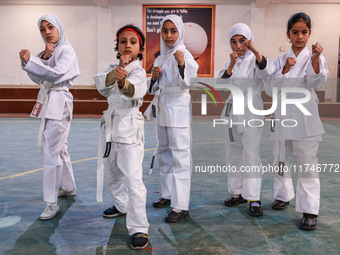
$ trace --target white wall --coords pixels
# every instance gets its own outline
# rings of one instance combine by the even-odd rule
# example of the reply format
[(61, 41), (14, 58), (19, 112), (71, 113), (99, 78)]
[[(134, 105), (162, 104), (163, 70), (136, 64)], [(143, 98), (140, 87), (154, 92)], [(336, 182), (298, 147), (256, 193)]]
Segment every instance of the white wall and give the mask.
[(229, 61), (230, 47), (228, 36), (230, 27), (234, 24), (241, 22), (249, 24), (250, 20), (250, 6), (246, 5), (216, 5), (215, 30), (215, 58), (214, 71), (215, 77), (223, 67), (225, 62)]
[(291, 5), (271, 5), (266, 8), (265, 15), (265, 26), (263, 50), (268, 57), (274, 60), (279, 55), (285, 53), (279, 51), (280, 46), (285, 46), (288, 50), (290, 46), (289, 40), (286, 35), (286, 28), (289, 17), (296, 12), (306, 12), (311, 17), (312, 23), (312, 33), (308, 43), (309, 48), (317, 42), (321, 43), (324, 47), (323, 54), (326, 58), (329, 71), (329, 80), (318, 90), (324, 90), (327, 100), (335, 102), (336, 100), (336, 95), (338, 60), (339, 48), (340, 26), (340, 4), (315, 4), (303, 5), (293, 4)]
[(93, 84), (92, 79), (93, 74), (97, 71), (96, 44), (97, 16), (97, 7), (93, 6), (60, 6), (44, 5), (40, 6), (30, 5), (19, 5), (15, 6), (7, 5), (0, 5), (0, 30), (2, 35), (0, 42), (0, 84), (10, 85), (27, 84), (33, 84), (26, 74), (20, 69), (19, 51), (22, 49), (29, 49), (34, 56), (44, 49), (44, 45), (37, 24), (39, 17), (48, 13), (52, 13), (58, 16), (62, 21), (64, 25), (66, 34), (76, 51), (78, 58), (81, 71), (81, 76), (76, 79), (74, 84), (85, 84), (83, 85)]
[[(62, 5), (0, 5), (0, 30), (2, 34), (2, 40), (0, 40), (0, 85), (10, 85), (33, 84), (27, 76), (20, 68), (18, 53), (22, 48), (29, 49), (34, 55), (43, 50), (44, 46), (37, 25), (38, 18), (42, 15), (48, 13), (56, 14), (64, 23), (66, 34), (76, 50), (80, 66), (81, 74), (75, 81), (75, 85), (93, 85), (93, 75), (104, 69), (111, 63), (117, 63), (116, 54), (113, 50), (115, 44), (114, 39), (117, 29), (131, 22), (142, 29), (142, 4), (117, 4), (109, 7)], [(228, 32), (231, 26), (238, 22), (248, 23), (253, 31), (256, 45), (262, 54), (273, 60), (279, 55), (284, 54), (278, 49), (284, 45), (288, 51), (290, 44), (285, 34), (288, 18), (294, 13), (303, 11), (310, 15), (313, 23), (312, 34), (309, 45), (318, 41), (325, 47), (324, 54), (328, 62), (329, 74), (329, 82), (319, 90), (326, 90), (326, 98), (335, 102), (336, 88), (336, 80), (340, 29), (340, 4), (271, 4), (265, 7), (256, 7), (254, 0), (251, 4), (216, 4), (215, 33), (215, 58), (214, 69), (215, 75), (219, 72), (225, 61), (229, 60), (230, 50), (228, 40)]]

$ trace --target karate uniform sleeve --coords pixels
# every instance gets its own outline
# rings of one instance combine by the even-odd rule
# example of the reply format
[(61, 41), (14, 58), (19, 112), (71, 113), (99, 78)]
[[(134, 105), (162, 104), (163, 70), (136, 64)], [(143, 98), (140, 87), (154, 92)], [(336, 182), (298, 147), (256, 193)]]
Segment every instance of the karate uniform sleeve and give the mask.
[(124, 96), (125, 95), (128, 99), (133, 100), (143, 98), (147, 91), (147, 78), (145, 70), (141, 67), (136, 68), (132, 69), (134, 67), (129, 65), (124, 68), (129, 72), (127, 73), (129, 73), (126, 79), (126, 81), (122, 89), (120, 89), (120, 90)]
[(159, 83), (157, 79), (152, 85), (152, 77), (149, 78), (147, 78), (147, 90), (150, 95), (154, 95), (157, 90), (159, 89), (158, 85)]
[(232, 75), (228, 75), (226, 72), (230, 64), (230, 61), (228, 61), (224, 63), (224, 66), (220, 72), (219, 71), (218, 77), (224, 79), (228, 79), (232, 77), (233, 75), (233, 73), (230, 74)]
[[(154, 93), (159, 89), (159, 85), (158, 78), (153, 84), (152, 81), (152, 77), (148, 77), (150, 78), (147, 78), (147, 92), (152, 95), (156, 94)], [(160, 57), (157, 57), (153, 65), (153, 67), (158, 66), (158, 58)]]
[(265, 84), (264, 88), (267, 95), (272, 96), (272, 89), (275, 87), (279, 88), (284, 86), (284, 85), (286, 82), (286, 76), (282, 74), (283, 69), (284, 65), (286, 59), (282, 56), (278, 56), (274, 62), (272, 67), (274, 68), (273, 72), (265, 82)]
[(95, 84), (97, 89), (99, 93), (105, 97), (109, 97), (111, 94), (115, 83), (108, 87), (106, 87), (105, 83), (107, 76), (112, 70), (117, 68), (118, 65), (110, 65), (108, 69), (95, 75), (94, 78)]
[(275, 71), (275, 67), (272, 61), (268, 59), (263, 56), (262, 55), (263, 59), (261, 63), (259, 63), (256, 61), (255, 67), (257, 79), (258, 78), (262, 80), (265, 80), (269, 78), (274, 72)]
[[(39, 76), (32, 74), (28, 72), (27, 73), (27, 74), (32, 81), (37, 84), (41, 84), (43, 83), (43, 79)], [(24, 65), (27, 63), (23, 63), (22, 66), (23, 71), (24, 69)]]
[(317, 88), (324, 84), (326, 82), (328, 75), (327, 63), (326, 60), (323, 55), (320, 55), (319, 62), (319, 68), (320, 72), (317, 74), (315, 73), (313, 68), (312, 66), (312, 62), (311, 57), (307, 64), (306, 74), (307, 76), (307, 88)]
[(230, 79), (233, 77), (233, 73), (230, 75), (227, 74), (226, 71), (230, 64), (230, 62), (228, 61), (226, 62), (225, 62), (223, 67), (221, 71), (219, 73), (217, 77), (219, 77), (216, 80), (216, 84), (232, 84), (232, 80), (234, 79)]
[(55, 62), (55, 66), (52, 67), (47, 64), (49, 61), (43, 60), (39, 57), (33, 56), (31, 55), (29, 60), (25, 66), (23, 66), (23, 70), (27, 71), (31, 75), (31, 79), (37, 81), (39, 77), (42, 81), (46, 81), (54, 84), (58, 84), (68, 80), (72, 80), (79, 75), (79, 70), (75, 70), (79, 67), (74, 63), (77, 63), (77, 58), (74, 50), (71, 47), (65, 46), (59, 48), (60, 52), (55, 52), (56, 56)]
[(178, 74), (180, 77), (180, 87), (185, 88), (189, 88), (194, 85), (194, 79), (198, 78), (197, 77), (197, 73), (199, 66), (192, 56), (190, 52), (187, 50), (185, 50), (184, 53), (184, 59), (185, 63), (184, 72), (184, 78), (183, 78), (178, 69)]
[[(31, 73), (26, 70), (25, 69), (27, 63), (25, 63), (25, 62), (21, 60), (21, 68), (27, 72), (27, 74), (32, 81), (37, 84), (41, 84), (43, 83), (43, 79), (39, 76), (35, 75)], [(39, 56), (41, 56), (43, 52), (38, 55)]]

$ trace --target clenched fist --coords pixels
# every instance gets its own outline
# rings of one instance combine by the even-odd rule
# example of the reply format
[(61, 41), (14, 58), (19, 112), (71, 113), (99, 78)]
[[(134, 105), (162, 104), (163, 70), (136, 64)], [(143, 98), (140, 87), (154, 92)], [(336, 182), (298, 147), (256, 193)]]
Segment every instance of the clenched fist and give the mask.
[(22, 61), (26, 63), (27, 63), (30, 57), (30, 51), (25, 49), (23, 49), (19, 52), (19, 56)]
[(181, 51), (177, 50), (175, 54), (174, 52), (174, 56), (179, 66), (182, 67), (184, 64), (184, 53)]
[(159, 77), (160, 76), (162, 71), (161, 70), (159, 67), (153, 67), (152, 72), (152, 81), (156, 81)]

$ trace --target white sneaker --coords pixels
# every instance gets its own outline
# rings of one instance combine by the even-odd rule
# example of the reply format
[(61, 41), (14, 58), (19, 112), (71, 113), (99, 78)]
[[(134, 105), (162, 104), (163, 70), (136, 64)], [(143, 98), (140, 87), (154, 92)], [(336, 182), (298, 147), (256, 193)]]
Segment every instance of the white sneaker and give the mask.
[(76, 196), (76, 190), (70, 191), (69, 192), (64, 190), (63, 188), (59, 187), (58, 196), (59, 197), (65, 197), (72, 196)]
[(56, 216), (56, 214), (60, 212), (60, 209), (58, 204), (57, 204), (54, 206), (48, 203), (39, 218), (41, 220), (47, 220), (52, 218)]

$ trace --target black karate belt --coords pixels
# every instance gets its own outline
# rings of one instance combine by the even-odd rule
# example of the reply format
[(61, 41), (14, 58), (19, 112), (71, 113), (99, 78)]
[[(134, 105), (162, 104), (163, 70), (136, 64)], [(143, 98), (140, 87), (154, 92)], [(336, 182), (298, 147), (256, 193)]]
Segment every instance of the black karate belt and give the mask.
[(153, 155), (152, 158), (150, 169), (153, 169), (155, 157), (155, 155)]
[(233, 131), (232, 133), (232, 128), (229, 128), (229, 138), (231, 142), (234, 142)]
[(227, 103), (225, 115), (227, 117), (231, 116), (230, 115), (230, 114), (232, 107), (232, 103)]
[(271, 116), (271, 118), (272, 122), (271, 120), (270, 131), (273, 132), (274, 132), (275, 128), (275, 123), (274, 119), (275, 121), (275, 116)]
[(285, 163), (280, 161), (279, 162), (279, 168), (278, 175), (283, 177), (284, 173), (283, 168), (284, 170)]
[(103, 158), (107, 158), (109, 156), (111, 148), (111, 142), (107, 142), (106, 144), (106, 148)]
[(155, 119), (156, 117), (156, 109), (155, 105), (152, 104), (152, 114)]

